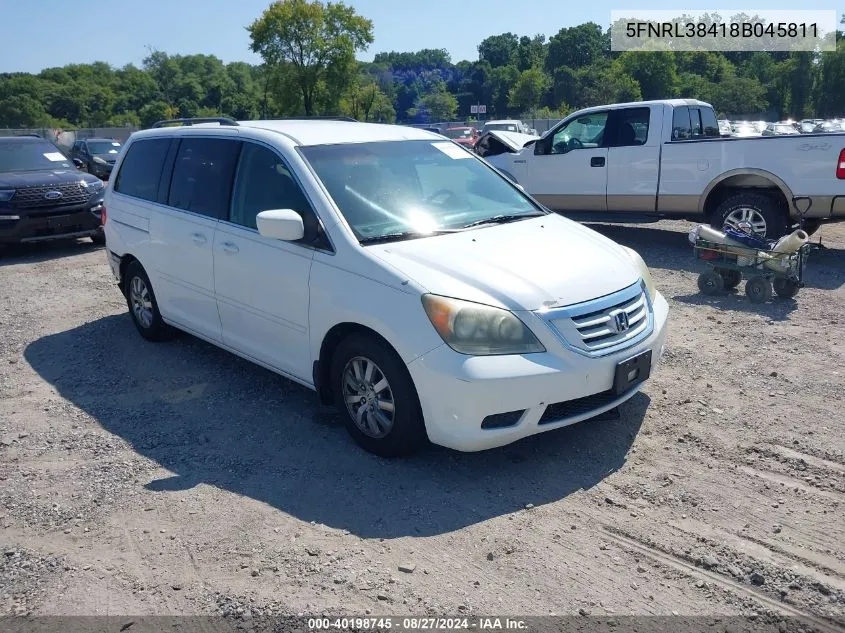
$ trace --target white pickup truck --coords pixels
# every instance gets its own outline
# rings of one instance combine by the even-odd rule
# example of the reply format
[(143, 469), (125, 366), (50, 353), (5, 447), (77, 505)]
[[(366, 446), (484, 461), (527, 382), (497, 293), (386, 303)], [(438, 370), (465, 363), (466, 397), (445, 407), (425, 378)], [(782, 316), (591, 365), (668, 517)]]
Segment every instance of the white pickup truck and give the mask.
[(608, 105), (581, 110), (568, 116), (541, 137), (497, 131), (481, 136), (474, 149), (549, 209), (577, 215), (606, 216), (611, 214), (706, 219), (716, 226), (733, 225), (774, 239), (781, 236), (802, 219), (806, 230), (813, 233), (823, 221), (845, 221), (845, 134), (812, 134), (750, 138), (721, 138), (716, 117), (710, 104), (695, 100), (678, 99)]

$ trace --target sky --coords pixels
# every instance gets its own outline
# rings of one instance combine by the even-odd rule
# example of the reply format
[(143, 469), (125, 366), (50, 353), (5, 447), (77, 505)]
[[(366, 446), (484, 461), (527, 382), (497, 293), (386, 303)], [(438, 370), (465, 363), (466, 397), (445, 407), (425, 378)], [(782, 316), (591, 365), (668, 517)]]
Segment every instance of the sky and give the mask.
[[(114, 2), (72, 3), (68, 0), (0, 0), (0, 25), (4, 26), (0, 40), (0, 72), (38, 72), (44, 68), (99, 61), (118, 67), (131, 63), (139, 66), (151, 48), (171, 54), (213, 54), (225, 61), (261, 62), (249, 49), (249, 38), (245, 28), (270, 5), (270, 0), (118, 0)], [(358, 60), (371, 61), (375, 53), (387, 51), (414, 51), (426, 48), (443, 48), (450, 52), (453, 62), (478, 59), (477, 44), (487, 36), (510, 31), (518, 35), (555, 34), (559, 29), (591, 21), (609, 27), (611, 9), (679, 9), (678, 1), (642, 0), (592, 0), (588, 2), (545, 0), (346, 0), (357, 12), (373, 21), (375, 42), (366, 52), (358, 54)], [(726, 9), (800, 9), (793, 0), (765, 0), (752, 3), (726, 2)], [(820, 0), (807, 9), (837, 9), (841, 15), (845, 8), (827, 0)], [(686, 7), (690, 11), (702, 8), (693, 4)]]

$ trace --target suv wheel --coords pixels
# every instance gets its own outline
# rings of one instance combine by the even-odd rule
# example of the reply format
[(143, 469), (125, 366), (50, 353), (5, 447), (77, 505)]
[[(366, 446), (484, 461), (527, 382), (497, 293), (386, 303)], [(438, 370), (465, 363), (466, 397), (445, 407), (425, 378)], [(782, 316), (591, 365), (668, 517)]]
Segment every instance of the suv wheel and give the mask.
[(97, 232), (91, 235), (90, 238), (93, 243), (97, 245), (105, 245), (106, 241), (104, 232), (101, 227)]
[(416, 391), (406, 367), (395, 351), (374, 336), (354, 334), (341, 342), (333, 356), (330, 373), (335, 402), (343, 417), (346, 428), (355, 441), (367, 451), (383, 457), (396, 457), (413, 453), (427, 441), (423, 419)]
[(144, 269), (139, 262), (134, 261), (127, 268), (124, 280), (124, 290), (129, 310), (132, 320), (142, 337), (151, 341), (162, 341), (172, 337), (173, 331), (163, 320), (159, 311), (151, 283)]

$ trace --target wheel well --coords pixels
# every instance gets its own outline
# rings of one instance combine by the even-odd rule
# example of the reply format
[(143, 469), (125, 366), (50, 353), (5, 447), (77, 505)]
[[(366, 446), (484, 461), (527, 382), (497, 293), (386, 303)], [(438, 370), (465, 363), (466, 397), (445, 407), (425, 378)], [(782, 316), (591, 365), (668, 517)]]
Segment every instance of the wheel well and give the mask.
[(125, 274), (128, 267), (132, 262), (139, 261), (133, 255), (127, 254), (122, 257), (120, 263), (119, 269), (120, 277), (120, 286), (123, 290), (125, 278)]
[(355, 333), (370, 335), (380, 340), (391, 349), (395, 349), (386, 339), (373, 329), (354, 322), (345, 322), (333, 326), (324, 337), (320, 350), (319, 359), (315, 364), (313, 377), (321, 403), (329, 405), (333, 403), (333, 396), (329, 377), (332, 360), (334, 353), (341, 341)]
[(714, 187), (705, 201), (704, 210), (705, 215), (710, 217), (725, 200), (738, 193), (747, 192), (763, 194), (772, 198), (785, 214), (788, 213), (789, 203), (786, 196), (777, 184), (764, 176), (753, 174), (738, 174), (727, 178)]

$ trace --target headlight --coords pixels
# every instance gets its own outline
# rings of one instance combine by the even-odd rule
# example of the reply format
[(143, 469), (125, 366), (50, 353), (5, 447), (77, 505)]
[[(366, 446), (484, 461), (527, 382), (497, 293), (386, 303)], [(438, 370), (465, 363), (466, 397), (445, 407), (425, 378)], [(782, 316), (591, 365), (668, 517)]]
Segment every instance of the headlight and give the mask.
[(15, 195), (16, 191), (14, 190), (0, 190), (0, 202), (8, 202)]
[(653, 303), (657, 292), (657, 290), (648, 267), (637, 251), (624, 246), (623, 247), (639, 270), (643, 281), (646, 286), (650, 298)]
[(105, 187), (105, 183), (98, 179), (93, 182), (87, 182), (87, 186), (90, 193), (95, 193), (101, 190)]
[(428, 294), (422, 297), (423, 306), (433, 326), (446, 343), (457, 352), (470, 355), (496, 355), (544, 352), (545, 348), (519, 318), (509, 311), (491, 306), (434, 295)]
[(100, 165), (108, 165), (107, 161), (99, 157), (94, 157), (92, 161)]

